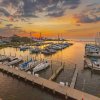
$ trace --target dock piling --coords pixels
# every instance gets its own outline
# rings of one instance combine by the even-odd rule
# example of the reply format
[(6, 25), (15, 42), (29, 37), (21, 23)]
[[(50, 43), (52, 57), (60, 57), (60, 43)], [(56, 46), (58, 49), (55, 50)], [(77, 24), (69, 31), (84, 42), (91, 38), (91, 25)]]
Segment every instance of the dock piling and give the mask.
[(55, 94), (55, 89), (53, 89), (53, 94)]
[(42, 89), (44, 89), (44, 84), (42, 82)]

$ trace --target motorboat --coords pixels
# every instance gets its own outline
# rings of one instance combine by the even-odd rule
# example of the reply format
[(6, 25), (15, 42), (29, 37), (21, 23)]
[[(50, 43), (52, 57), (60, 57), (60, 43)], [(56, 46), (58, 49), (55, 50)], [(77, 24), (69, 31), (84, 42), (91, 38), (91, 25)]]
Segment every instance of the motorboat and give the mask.
[(23, 45), (25, 46), (19, 46), (20, 51), (23, 51), (29, 48), (30, 47)]
[(94, 70), (99, 71), (100, 71), (100, 60), (93, 58), (92, 59), (86, 58), (85, 60), (87, 64), (87, 67)]
[(51, 54), (56, 53), (56, 50), (48, 48), (46, 48), (41, 52), (44, 54)]
[(36, 47), (32, 48), (30, 50), (31, 53), (38, 53), (42, 50), (40, 48)]
[(85, 52), (86, 56), (91, 57), (98, 57), (99, 59), (100, 55), (100, 48), (98, 46), (92, 45), (87, 44), (85, 47)]

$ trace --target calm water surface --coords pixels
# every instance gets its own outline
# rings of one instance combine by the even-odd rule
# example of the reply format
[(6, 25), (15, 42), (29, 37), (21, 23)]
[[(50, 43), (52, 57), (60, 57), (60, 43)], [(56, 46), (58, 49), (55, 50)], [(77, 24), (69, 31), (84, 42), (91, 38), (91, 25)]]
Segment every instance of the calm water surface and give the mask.
[[(100, 96), (100, 74), (93, 73), (89, 70), (83, 70), (84, 66), (83, 62), (84, 58), (84, 49), (85, 43), (79, 42), (75, 42), (74, 45), (71, 46), (61, 51), (59, 51), (55, 54), (51, 56), (45, 56), (41, 54), (35, 55), (37, 54), (30, 54), (29, 50), (22, 52), (24, 51), (19, 51), (19, 49), (13, 48), (8, 48), (2, 49), (0, 50), (0, 54), (13, 55), (11, 56), (23, 57), (25, 61), (28, 59), (35, 57), (38, 59), (44, 58), (48, 59), (52, 59), (53, 65), (52, 69), (50, 66), (48, 69), (47, 69), (38, 73), (41, 77), (48, 79), (56, 69), (60, 66), (61, 62), (61, 61), (66, 62), (65, 66), (64, 71), (62, 71), (60, 75), (59, 75), (55, 81), (59, 83), (60, 81), (65, 82), (69, 82), (69, 84), (70, 84), (73, 74), (75, 66), (76, 63), (79, 70), (78, 77), (75, 88), (97, 96)], [(37, 88), (30, 85), (26, 84), (22, 81), (20, 81), (16, 79), (6, 75), (1, 72), (0, 73), (0, 97), (4, 99), (2, 100), (63, 100), (60, 98), (56, 97)], [(85, 79), (85, 84), (84, 82)]]

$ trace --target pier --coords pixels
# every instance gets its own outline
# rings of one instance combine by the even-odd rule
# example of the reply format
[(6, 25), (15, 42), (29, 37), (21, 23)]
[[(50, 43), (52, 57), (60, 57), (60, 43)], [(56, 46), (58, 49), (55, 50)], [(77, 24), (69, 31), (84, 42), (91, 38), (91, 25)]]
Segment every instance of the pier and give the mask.
[(49, 78), (50, 81), (55, 79), (64, 68), (64, 66), (59, 67), (56, 71), (57, 72), (53, 72), (55, 73)]
[(75, 86), (78, 74), (78, 68), (76, 66), (75, 69), (72, 80), (70, 86), (72, 88), (76, 87)]
[(80, 91), (66, 86), (62, 86), (59, 84), (49, 80), (39, 77), (36, 76), (31, 74), (27, 74), (25, 71), (17, 70), (14, 68), (10, 68), (10, 67), (6, 65), (0, 64), (0, 67), (1, 71), (4, 71), (12, 75), (13, 76), (18, 76), (16, 77), (21, 78), (25, 80), (25, 82), (28, 81), (32, 83), (34, 86), (35, 84), (43, 88), (44, 89), (45, 88), (52, 91), (55, 95), (57, 93), (63, 96), (67, 100), (67, 98), (72, 98), (72, 100), (82, 100), (83, 96), (84, 98), (84, 100), (100, 100), (100, 98), (97, 97), (86, 93)]

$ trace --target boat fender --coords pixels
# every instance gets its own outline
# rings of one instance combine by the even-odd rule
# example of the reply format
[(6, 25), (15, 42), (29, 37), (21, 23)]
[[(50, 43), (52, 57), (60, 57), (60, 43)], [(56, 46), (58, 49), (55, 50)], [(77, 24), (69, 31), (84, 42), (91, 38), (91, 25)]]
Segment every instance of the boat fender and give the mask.
[(65, 84), (67, 87), (69, 85), (67, 81)]
[(35, 74), (36, 77), (39, 77), (39, 74)]
[(18, 70), (18, 67), (15, 67), (16, 70)]
[(29, 71), (26, 73), (30, 75), (32, 73)]
[(65, 83), (64, 82), (60, 82), (60, 86), (65, 86)]

